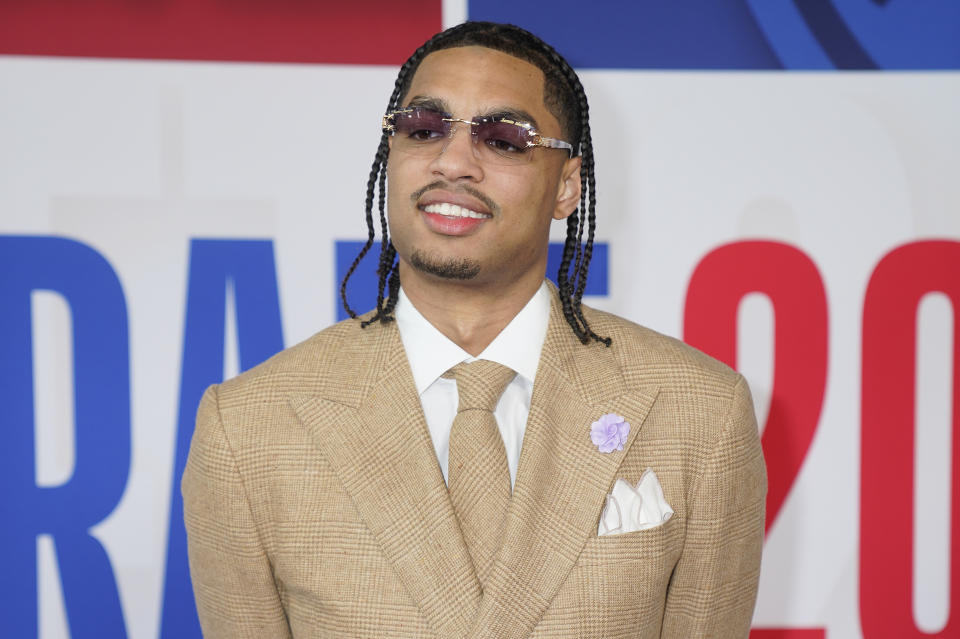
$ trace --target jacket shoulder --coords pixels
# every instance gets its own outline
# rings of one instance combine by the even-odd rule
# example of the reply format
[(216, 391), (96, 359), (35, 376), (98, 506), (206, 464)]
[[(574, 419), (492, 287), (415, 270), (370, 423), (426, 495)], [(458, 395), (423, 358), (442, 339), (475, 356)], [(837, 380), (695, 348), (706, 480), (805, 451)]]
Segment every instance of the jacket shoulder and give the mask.
[(279, 352), (260, 364), (220, 384), (218, 390), (221, 406), (256, 398), (262, 401), (286, 401), (295, 395), (312, 394), (321, 394), (335, 374), (337, 362), (344, 350), (370, 340), (371, 334), (382, 329), (377, 323), (366, 329), (361, 328), (359, 320), (347, 319), (325, 328), (301, 342)]
[(625, 378), (656, 382), (664, 390), (690, 390), (694, 387), (698, 393), (714, 394), (725, 397), (730, 397), (742, 376), (726, 364), (679, 340), (610, 313), (584, 307), (585, 315), (593, 330), (598, 334), (612, 339), (610, 350), (612, 356), (616, 358)]

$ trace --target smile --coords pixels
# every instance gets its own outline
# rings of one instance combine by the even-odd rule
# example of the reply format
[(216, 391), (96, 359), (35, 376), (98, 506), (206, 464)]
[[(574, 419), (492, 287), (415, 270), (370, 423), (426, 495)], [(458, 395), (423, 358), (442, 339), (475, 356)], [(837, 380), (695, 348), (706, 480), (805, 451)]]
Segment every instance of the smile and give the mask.
[(446, 217), (457, 218), (464, 218), (483, 219), (493, 217), (489, 214), (480, 213), (457, 205), (445, 202), (440, 203), (428, 204), (422, 208), (427, 213), (442, 215)]

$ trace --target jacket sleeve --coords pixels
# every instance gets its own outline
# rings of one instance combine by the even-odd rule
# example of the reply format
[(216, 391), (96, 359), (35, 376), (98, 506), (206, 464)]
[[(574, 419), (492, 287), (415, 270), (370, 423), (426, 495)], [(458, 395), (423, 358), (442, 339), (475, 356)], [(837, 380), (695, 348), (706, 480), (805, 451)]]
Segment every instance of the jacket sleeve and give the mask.
[(763, 540), (766, 485), (766, 472), (749, 389), (741, 375), (735, 385), (732, 400), (718, 439), (704, 457), (704, 461), (691, 487), (685, 542), (681, 557), (673, 573), (667, 595), (661, 638), (686, 639), (697, 637), (723, 638), (747, 638), (756, 598)]
[(185, 525), (187, 530), (190, 569), (198, 612), (204, 636), (208, 639), (225, 638), (289, 638), (291, 634), (272, 573), (272, 568), (258, 533), (235, 457), (226, 435), (218, 403), (217, 386), (212, 386), (205, 392), (198, 411), (197, 422), (182, 483)]

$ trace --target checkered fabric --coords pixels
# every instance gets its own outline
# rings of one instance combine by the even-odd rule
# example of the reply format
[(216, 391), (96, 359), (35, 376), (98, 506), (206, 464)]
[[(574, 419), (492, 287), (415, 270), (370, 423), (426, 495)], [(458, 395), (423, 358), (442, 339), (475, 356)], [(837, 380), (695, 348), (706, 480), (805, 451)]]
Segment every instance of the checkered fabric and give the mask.
[(485, 584), (495, 555), (502, 542), (502, 530), (511, 495), (510, 479), (505, 448), (493, 412), (502, 393), (515, 375), (514, 371), (498, 363), (486, 360), (478, 360), (471, 363), (461, 363), (450, 370), (449, 375), (456, 379), (458, 390), (458, 411), (451, 427), (448, 481), (450, 497), (481, 584)]
[[(582, 309), (594, 330), (613, 339), (612, 346), (580, 343), (566, 323), (556, 295), (536, 377), (517, 473), (497, 551), (482, 588), (439, 465), (396, 322), (361, 327), (355, 319), (337, 324), (236, 378), (210, 388), (202, 401), (182, 485), (190, 564), (199, 615), (205, 639), (692, 639), (747, 639), (756, 595), (764, 521), (765, 471), (749, 390), (736, 372), (681, 343), (600, 311)], [(647, 467), (654, 469), (675, 515), (661, 527), (598, 538), (598, 519), (616, 479), (636, 483)], [(607, 413), (622, 415), (632, 426), (623, 450), (602, 454), (590, 440), (591, 423)]]

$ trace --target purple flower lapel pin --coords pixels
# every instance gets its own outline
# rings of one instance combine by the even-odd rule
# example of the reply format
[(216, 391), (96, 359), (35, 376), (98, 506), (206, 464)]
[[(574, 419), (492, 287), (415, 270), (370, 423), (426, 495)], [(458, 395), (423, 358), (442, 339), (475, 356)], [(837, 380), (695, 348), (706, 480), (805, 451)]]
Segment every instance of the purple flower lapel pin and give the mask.
[(613, 413), (609, 413), (602, 416), (596, 421), (592, 423), (590, 435), (592, 441), (601, 453), (609, 453), (615, 450), (622, 451), (630, 430), (630, 424), (621, 416)]

